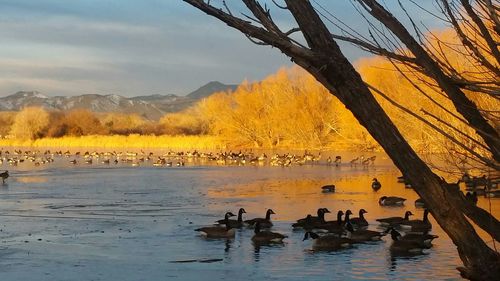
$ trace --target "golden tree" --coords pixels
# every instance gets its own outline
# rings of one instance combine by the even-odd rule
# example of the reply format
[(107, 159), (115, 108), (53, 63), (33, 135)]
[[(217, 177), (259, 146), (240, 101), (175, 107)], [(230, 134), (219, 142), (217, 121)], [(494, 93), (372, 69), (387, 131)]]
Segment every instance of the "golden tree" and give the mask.
[(33, 140), (42, 137), (44, 130), (48, 127), (49, 123), (49, 115), (46, 110), (40, 107), (26, 107), (18, 113), (16, 115), (13, 123), (11, 129), (10, 134), (19, 139), (28, 139)]

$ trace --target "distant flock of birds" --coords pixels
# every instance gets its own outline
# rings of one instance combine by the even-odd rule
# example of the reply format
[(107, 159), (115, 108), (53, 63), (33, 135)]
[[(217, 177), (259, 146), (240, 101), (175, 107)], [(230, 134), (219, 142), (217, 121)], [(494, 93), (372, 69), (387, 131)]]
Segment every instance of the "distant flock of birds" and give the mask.
[[(322, 160), (322, 153), (314, 154), (307, 151), (300, 155), (290, 153), (280, 154), (276, 153), (270, 156), (265, 153), (257, 154), (251, 151), (245, 152), (222, 151), (216, 153), (210, 152), (206, 153), (197, 151), (169, 151), (160, 155), (156, 155), (152, 152), (147, 153), (143, 151), (139, 153), (135, 152), (91, 152), (87, 151), (83, 153), (79, 152), (74, 153), (48, 150), (44, 151), (16, 150), (12, 152), (2, 149), (0, 152), (0, 165), (4, 162), (14, 166), (26, 162), (32, 162), (37, 166), (54, 162), (56, 157), (62, 157), (73, 158), (68, 162), (75, 165), (80, 163), (87, 164), (99, 163), (104, 164), (110, 164), (127, 163), (133, 166), (139, 166), (145, 162), (152, 162), (153, 166), (177, 167), (184, 166), (186, 162), (214, 163), (218, 165), (265, 165), (286, 167), (295, 165), (316, 164)], [(366, 167), (374, 165), (376, 156), (372, 156), (366, 157), (362, 155), (350, 160), (347, 165), (353, 167), (361, 166)], [(334, 157), (329, 156), (324, 163), (328, 166), (335, 166), (339, 167), (342, 163), (342, 157), (338, 155)]]

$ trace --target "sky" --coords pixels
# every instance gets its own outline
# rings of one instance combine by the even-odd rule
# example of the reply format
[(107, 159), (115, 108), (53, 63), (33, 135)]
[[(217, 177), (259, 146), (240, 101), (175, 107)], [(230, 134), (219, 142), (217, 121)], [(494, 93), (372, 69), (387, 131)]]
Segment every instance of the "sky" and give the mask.
[[(0, 97), (9, 95), (19, 91), (38, 91), (48, 96), (92, 94), (116, 94), (124, 96), (132, 96), (158, 94), (171, 94), (184, 95), (211, 81), (218, 81), (228, 84), (237, 84), (244, 80), (257, 81), (277, 71), (280, 67), (292, 65), (290, 60), (277, 49), (253, 44), (241, 34), (215, 19), (179, 0), (0, 0), (0, 39)], [(363, 29), (364, 23), (358, 17), (349, 0), (315, 0), (351, 26)], [(295, 25), (292, 18), (283, 10), (273, 8), (273, 18), (285, 30)], [(354, 61), (365, 54), (351, 46), (344, 46), (343, 50), (350, 60)], [(226, 0), (235, 15), (246, 12), (238, 0)], [(432, 16), (421, 14), (420, 20), (431, 26), (436, 24)], [(424, 5), (432, 6), (433, 0), (421, 0)], [(384, 0), (390, 6), (396, 4), (396, 0)]]

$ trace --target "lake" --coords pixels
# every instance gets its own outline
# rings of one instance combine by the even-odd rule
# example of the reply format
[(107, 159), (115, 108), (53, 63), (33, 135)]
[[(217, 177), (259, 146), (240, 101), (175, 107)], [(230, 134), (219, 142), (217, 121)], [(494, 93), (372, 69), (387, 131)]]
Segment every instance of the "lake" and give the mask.
[[(356, 245), (351, 248), (336, 252), (312, 252), (310, 240), (302, 241), (303, 231), (292, 231), (291, 223), (309, 213), (315, 214), (318, 207), (326, 207), (333, 212), (327, 215), (326, 220), (333, 220), (337, 211), (351, 209), (356, 217), (360, 208), (366, 208), (370, 229), (378, 230), (375, 218), (403, 215), (405, 210), (410, 210), (420, 219), (424, 210), (414, 208), (416, 194), (395, 180), (399, 173), (387, 159), (377, 158), (376, 164), (368, 167), (352, 167), (346, 163), (338, 167), (328, 166), (323, 163), (291, 167), (192, 165), (181, 167), (154, 167), (148, 162), (135, 167), (125, 163), (113, 164), (72, 165), (68, 163), (71, 158), (60, 157), (53, 163), (37, 166), (25, 162), (13, 167), (4, 162), (0, 170), (9, 169), (11, 176), (0, 188), (0, 280), (201, 280), (342, 280), (461, 280), (455, 267), (461, 265), (454, 245), (433, 220), (433, 233), (440, 236), (424, 255), (409, 257), (392, 257), (389, 251), (390, 236), (386, 236), (383, 241)], [(202, 238), (194, 229), (211, 224), (229, 210), (235, 213), (241, 207), (246, 208), (246, 218), (263, 217), (267, 208), (275, 210), (273, 230), (289, 236), (283, 245), (255, 247), (251, 241), (253, 229), (240, 229), (232, 240)], [(405, 207), (380, 207), (377, 201), (381, 195), (393, 195), (407, 198)], [(321, 193), (320, 186), (334, 183), (338, 189), (335, 193)], [(377, 176), (383, 187), (376, 193), (371, 188), (371, 179)], [(498, 199), (491, 199), (494, 214), (499, 215)], [(479, 205), (488, 206), (490, 202), (480, 197)]]

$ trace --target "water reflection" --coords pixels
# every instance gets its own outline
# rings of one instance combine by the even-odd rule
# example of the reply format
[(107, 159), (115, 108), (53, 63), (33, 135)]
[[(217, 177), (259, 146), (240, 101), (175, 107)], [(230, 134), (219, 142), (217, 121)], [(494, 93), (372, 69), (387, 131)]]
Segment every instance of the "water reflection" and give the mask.
[[(291, 223), (309, 213), (315, 215), (318, 207), (327, 207), (332, 213), (326, 215), (326, 220), (336, 220), (336, 211), (349, 209), (357, 214), (359, 209), (366, 209), (370, 229), (377, 230), (376, 218), (402, 215), (406, 209), (415, 213), (415, 218), (421, 218), (424, 210), (415, 208), (413, 202), (418, 196), (397, 181), (398, 172), (378, 166), (365, 169), (342, 167), (305, 166), (285, 168), (261, 167), (214, 167), (171, 169), (139, 168), (122, 168), (104, 169), (81, 167), (62, 170), (19, 172), (18, 177), (44, 177), (44, 181), (11, 180), (0, 198), (0, 211), (4, 225), (2, 233), (5, 247), (18, 251), (10, 256), (3, 256), (0, 267), (9, 267), (7, 271), (0, 271), (0, 280), (33, 280), (40, 276), (42, 280), (55, 280), (45, 272), (61, 272), (74, 277), (75, 264), (85, 280), (143, 280), (146, 272), (149, 280), (199, 280), (201, 274), (206, 281), (226, 279), (252, 280), (396, 280), (459, 279), (455, 267), (461, 264), (453, 244), (433, 220), (433, 233), (439, 236), (429, 254), (413, 257), (399, 257), (390, 254), (391, 238), (385, 236), (381, 242), (360, 244), (346, 250), (335, 252), (313, 252), (311, 243), (302, 241), (305, 232), (291, 229)], [(272, 231), (282, 233), (289, 237), (283, 245), (264, 245), (252, 243), (253, 229), (239, 228), (234, 239), (201, 239), (193, 229), (212, 224), (230, 210), (234, 213), (242, 206), (248, 212), (243, 219), (262, 217), (269, 207), (274, 210)], [(383, 195), (405, 197), (407, 201), (405, 207), (389, 208), (378, 206), (378, 199)], [(327, 184), (336, 184), (336, 193), (321, 193), (320, 187)], [(375, 176), (382, 182), (382, 188), (375, 193), (370, 183)], [(492, 212), (498, 217), (500, 204), (492, 203)], [(480, 198), (478, 204), (483, 207), (489, 205), (485, 198)], [(118, 267), (120, 271), (109, 271)]]

